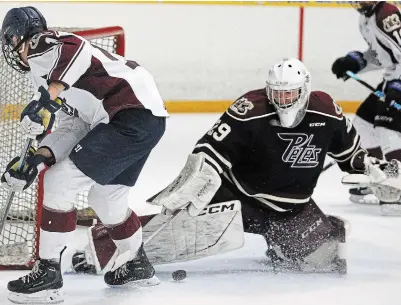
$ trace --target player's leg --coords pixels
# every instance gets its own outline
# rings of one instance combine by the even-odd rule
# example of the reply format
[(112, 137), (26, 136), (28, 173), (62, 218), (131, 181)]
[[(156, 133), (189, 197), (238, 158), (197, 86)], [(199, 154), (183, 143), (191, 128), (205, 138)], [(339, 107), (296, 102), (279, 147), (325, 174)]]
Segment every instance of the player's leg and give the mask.
[(102, 248), (102, 254), (107, 260), (107, 265), (103, 261), (99, 262), (99, 256), (95, 261), (96, 270), (108, 271), (105, 275), (105, 282), (110, 285), (122, 285), (128, 282), (146, 286), (159, 284), (159, 281), (155, 275), (155, 271), (152, 265), (147, 258), (146, 254), (143, 247), (141, 222), (135, 213), (128, 206), (128, 199), (129, 187), (121, 185), (109, 185), (103, 186), (96, 184), (90, 189), (88, 200), (102, 222), (112, 243), (104, 239), (97, 239), (95, 242), (97, 249)]
[(44, 196), (41, 219), (39, 245), (39, 260), (37, 260), (31, 272), (27, 275), (17, 280), (9, 282), (8, 287), (10, 292), (9, 299), (18, 303), (29, 303), (33, 302), (50, 303), (56, 303), (63, 300), (61, 289), (63, 285), (62, 275), (60, 265), (62, 253), (66, 246), (76, 226), (76, 211), (75, 206), (77, 193), (81, 190), (90, 188), (94, 181), (85, 175), (67, 158), (51, 167), (44, 175)]
[[(130, 283), (141, 285), (153, 285), (159, 283), (154, 274), (154, 270), (147, 259), (142, 246), (142, 230), (140, 222), (135, 213), (128, 208), (127, 196), (129, 187), (134, 186), (141, 171), (151, 151), (159, 141), (164, 132), (165, 126), (165, 118), (153, 116), (149, 110), (141, 109), (127, 109), (116, 114), (112, 121), (108, 124), (100, 124), (90, 131), (87, 136), (78, 143), (79, 149), (73, 150), (70, 156), (79, 169), (98, 183), (90, 191), (88, 196), (89, 204), (95, 211), (99, 218), (106, 227), (109, 234), (117, 246), (116, 259), (112, 270), (105, 274), (105, 282), (112, 286)], [(93, 166), (94, 158), (99, 166)]]
[[(383, 153), (381, 149), (378, 137), (374, 127), (374, 123), (375, 117), (380, 110), (381, 102), (376, 95), (372, 93), (364, 100), (357, 110), (353, 120), (353, 124), (361, 138), (361, 147), (362, 147), (368, 150), (369, 154), (380, 159), (383, 158)], [(378, 204), (378, 199), (373, 194), (369, 188), (366, 187), (350, 188), (350, 201), (357, 203), (361, 203)], [(383, 83), (380, 83), (377, 89), (382, 91)]]
[(78, 170), (68, 157), (69, 153), (78, 140), (84, 137), (88, 130), (88, 125), (79, 118), (60, 112), (58, 118), (59, 128), (41, 142), (41, 146), (53, 148), (52, 152), (57, 163), (50, 168), (44, 175), (44, 197), (40, 223), (39, 248), (39, 258), (30, 274), (8, 284), (8, 288), (11, 292), (9, 298), (15, 302), (30, 303), (34, 300), (49, 303), (62, 301), (62, 296), (60, 292), (62, 281), (60, 270), (60, 257), (62, 252), (75, 228), (76, 212), (74, 207), (77, 192), (84, 189), (89, 189), (94, 181)]

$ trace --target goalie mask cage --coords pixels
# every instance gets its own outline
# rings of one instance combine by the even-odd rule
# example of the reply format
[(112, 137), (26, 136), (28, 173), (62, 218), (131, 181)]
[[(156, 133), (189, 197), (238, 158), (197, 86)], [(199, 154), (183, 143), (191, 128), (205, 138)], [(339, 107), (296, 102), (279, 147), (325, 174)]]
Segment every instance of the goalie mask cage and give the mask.
[[(0, 269), (29, 269), (38, 257), (39, 249), (39, 238), (43, 201), (43, 190), (42, 179), (43, 171), (36, 182), (28, 189), (21, 193), (16, 193), (14, 198), (3, 229), (0, 234)], [(19, 73), (8, 66), (2, 54), (0, 56), (0, 172), (4, 171), (7, 165), (14, 157), (19, 156), (21, 150), (26, 139), (19, 129), (19, 119), (21, 111), (30, 100), (33, 94), (33, 89), (31, 83), (25, 75)], [(124, 55), (124, 30), (120, 27), (109, 27), (105, 28), (83, 30), (79, 29), (57, 28), (57, 30), (71, 32), (88, 39), (93, 44), (113, 53)], [(84, 212), (89, 210), (87, 202), (87, 191), (78, 194), (77, 203), (78, 217)], [(6, 203), (8, 191), (0, 186), (0, 213), (3, 214)], [(89, 218), (93, 218), (97, 215), (89, 215)]]

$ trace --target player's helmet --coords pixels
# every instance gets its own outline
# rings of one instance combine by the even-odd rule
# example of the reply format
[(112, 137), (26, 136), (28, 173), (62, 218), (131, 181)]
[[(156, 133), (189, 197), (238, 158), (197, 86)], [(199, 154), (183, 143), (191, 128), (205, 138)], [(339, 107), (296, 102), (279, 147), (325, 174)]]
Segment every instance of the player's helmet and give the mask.
[(290, 59), (285, 58), (275, 64), (269, 71), (266, 89), (268, 98), (275, 108), (281, 124), (281, 126), (289, 128), (297, 126), (303, 120), (308, 103), (311, 90), (311, 79), (310, 74), (303, 63), (297, 59), (294, 58)]
[(363, 15), (367, 16), (371, 16), (373, 13), (375, 7), (378, 2), (379, 1), (354, 1), (350, 3), (357, 11)]
[(29, 68), (22, 61), (20, 57), (20, 49), (24, 42), (36, 34), (47, 29), (47, 24), (45, 19), (41, 13), (35, 7), (22, 7), (18, 8), (14, 8), (8, 11), (3, 21), (1, 32), (1, 41), (3, 54), (8, 64), (19, 72), (23, 73), (29, 71)]

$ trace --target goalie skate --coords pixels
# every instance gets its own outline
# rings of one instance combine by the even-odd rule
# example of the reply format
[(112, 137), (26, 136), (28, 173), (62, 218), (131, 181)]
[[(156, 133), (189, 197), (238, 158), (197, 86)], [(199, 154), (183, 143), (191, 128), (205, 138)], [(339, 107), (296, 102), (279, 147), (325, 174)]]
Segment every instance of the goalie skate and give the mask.
[(352, 188), (349, 190), (350, 196), (350, 201), (354, 203), (361, 204), (366, 204), (377, 205), (379, 204), (379, 200), (373, 193), (369, 187), (358, 187), (356, 188)]
[(10, 292), (8, 298), (11, 302), (19, 304), (55, 304), (63, 302), (63, 298), (61, 289), (63, 286), (62, 276), (59, 263), (48, 260), (38, 260), (29, 274), (16, 280), (9, 282), (7, 287)]

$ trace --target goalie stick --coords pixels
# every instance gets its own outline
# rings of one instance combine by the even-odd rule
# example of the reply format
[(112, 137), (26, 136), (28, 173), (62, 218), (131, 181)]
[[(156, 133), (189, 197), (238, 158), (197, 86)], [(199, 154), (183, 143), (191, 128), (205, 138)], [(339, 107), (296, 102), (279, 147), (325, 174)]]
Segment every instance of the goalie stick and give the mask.
[(332, 160), (334, 161), (331, 161), (325, 165), (324, 166), (321, 172), (322, 173), (323, 173), (333, 166), (334, 165), (336, 164), (336, 161)]

